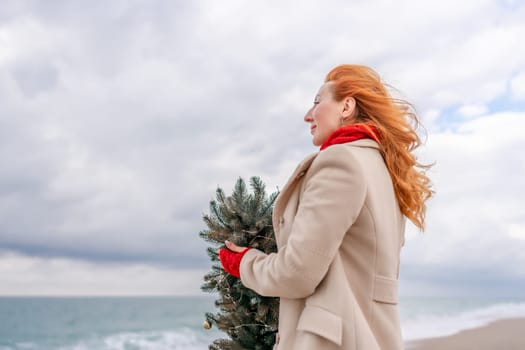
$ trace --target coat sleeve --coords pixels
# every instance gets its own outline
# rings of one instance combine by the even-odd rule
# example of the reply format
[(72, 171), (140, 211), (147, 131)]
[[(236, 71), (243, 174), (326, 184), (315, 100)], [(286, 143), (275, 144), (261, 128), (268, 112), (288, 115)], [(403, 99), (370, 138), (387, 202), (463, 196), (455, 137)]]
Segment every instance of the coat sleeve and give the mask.
[(347, 231), (357, 218), (364, 203), (366, 192), (366, 182), (361, 166), (353, 155), (351, 147), (343, 145), (332, 145), (318, 154), (305, 176), (304, 190), (295, 216), (287, 243), (276, 253), (266, 254), (253, 248), (245, 254), (240, 265), (241, 282), (247, 287), (264, 296), (292, 298), (303, 298), (312, 294), (325, 275), (339, 248)]

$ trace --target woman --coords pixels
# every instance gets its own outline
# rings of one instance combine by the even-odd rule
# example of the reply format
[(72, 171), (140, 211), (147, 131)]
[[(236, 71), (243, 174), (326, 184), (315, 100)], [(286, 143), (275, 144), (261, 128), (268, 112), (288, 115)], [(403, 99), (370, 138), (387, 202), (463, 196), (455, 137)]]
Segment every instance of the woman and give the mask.
[(406, 217), (423, 231), (426, 207), (425, 202), (432, 194), (429, 180), (420, 169), (429, 168), (418, 163), (412, 151), (419, 146), (420, 140), (409, 120), (419, 123), (407, 102), (392, 98), (376, 73), (368, 67), (355, 65), (341, 65), (329, 72), (304, 120), (310, 125), (314, 146), (320, 146), (320, 150), (304, 159), (295, 170), (276, 200), (273, 213), (273, 224), (279, 252), (267, 255), (258, 250), (237, 246), (230, 242), (219, 253), (221, 262), (227, 272), (240, 278), (244, 285), (262, 295), (280, 297), (279, 329), (274, 350), (383, 349), (394, 350), (403, 348), (397, 302), (400, 250), (403, 245)]

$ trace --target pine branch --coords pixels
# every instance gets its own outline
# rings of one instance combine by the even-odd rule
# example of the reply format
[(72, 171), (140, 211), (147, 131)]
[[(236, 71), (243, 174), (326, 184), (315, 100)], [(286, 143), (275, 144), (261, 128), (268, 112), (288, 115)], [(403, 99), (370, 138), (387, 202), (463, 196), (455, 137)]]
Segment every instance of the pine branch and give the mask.
[(243, 286), (240, 280), (224, 272), (218, 258), (217, 249), (227, 239), (242, 246), (247, 246), (261, 250), (266, 253), (276, 252), (276, 247), (274, 234), (271, 222), (272, 208), (277, 194), (266, 195), (264, 183), (257, 177), (253, 177), (249, 180), (252, 193), (248, 193), (246, 184), (242, 178), (237, 179), (231, 196), (226, 196), (221, 188), (216, 189), (216, 200), (210, 201), (210, 214), (202, 216), (208, 229), (200, 231), (199, 236), (213, 246), (207, 247), (207, 253), (212, 263), (211, 271), (204, 276), (204, 283), (200, 288), (205, 292), (219, 294), (219, 298), (214, 303), (219, 310), (217, 314), (205, 313), (206, 320), (228, 334), (230, 339), (217, 339), (208, 348), (217, 350), (236, 349), (250, 349), (271, 350), (274, 343), (274, 335), (276, 331), (278, 312), (278, 298), (270, 298), (261, 296)]

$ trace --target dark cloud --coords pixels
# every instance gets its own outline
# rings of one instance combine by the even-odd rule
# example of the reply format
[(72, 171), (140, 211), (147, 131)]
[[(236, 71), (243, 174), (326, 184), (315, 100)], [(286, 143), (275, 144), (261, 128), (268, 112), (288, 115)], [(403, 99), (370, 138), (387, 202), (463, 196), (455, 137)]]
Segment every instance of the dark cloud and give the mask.
[(28, 98), (33, 98), (40, 92), (52, 90), (57, 86), (58, 78), (58, 70), (54, 67), (37, 61), (35, 62), (17, 63), (17, 65), (12, 68), (12, 74), (24, 96)]

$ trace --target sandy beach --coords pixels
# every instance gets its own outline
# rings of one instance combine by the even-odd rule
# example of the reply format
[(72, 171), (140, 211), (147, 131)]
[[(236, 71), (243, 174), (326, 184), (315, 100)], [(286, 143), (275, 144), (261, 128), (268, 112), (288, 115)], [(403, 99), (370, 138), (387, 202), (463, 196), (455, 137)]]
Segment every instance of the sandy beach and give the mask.
[(499, 320), (482, 327), (465, 330), (453, 335), (406, 342), (406, 350), (468, 350), (472, 349), (481, 350), (525, 350), (525, 318), (514, 318), (510, 319)]

